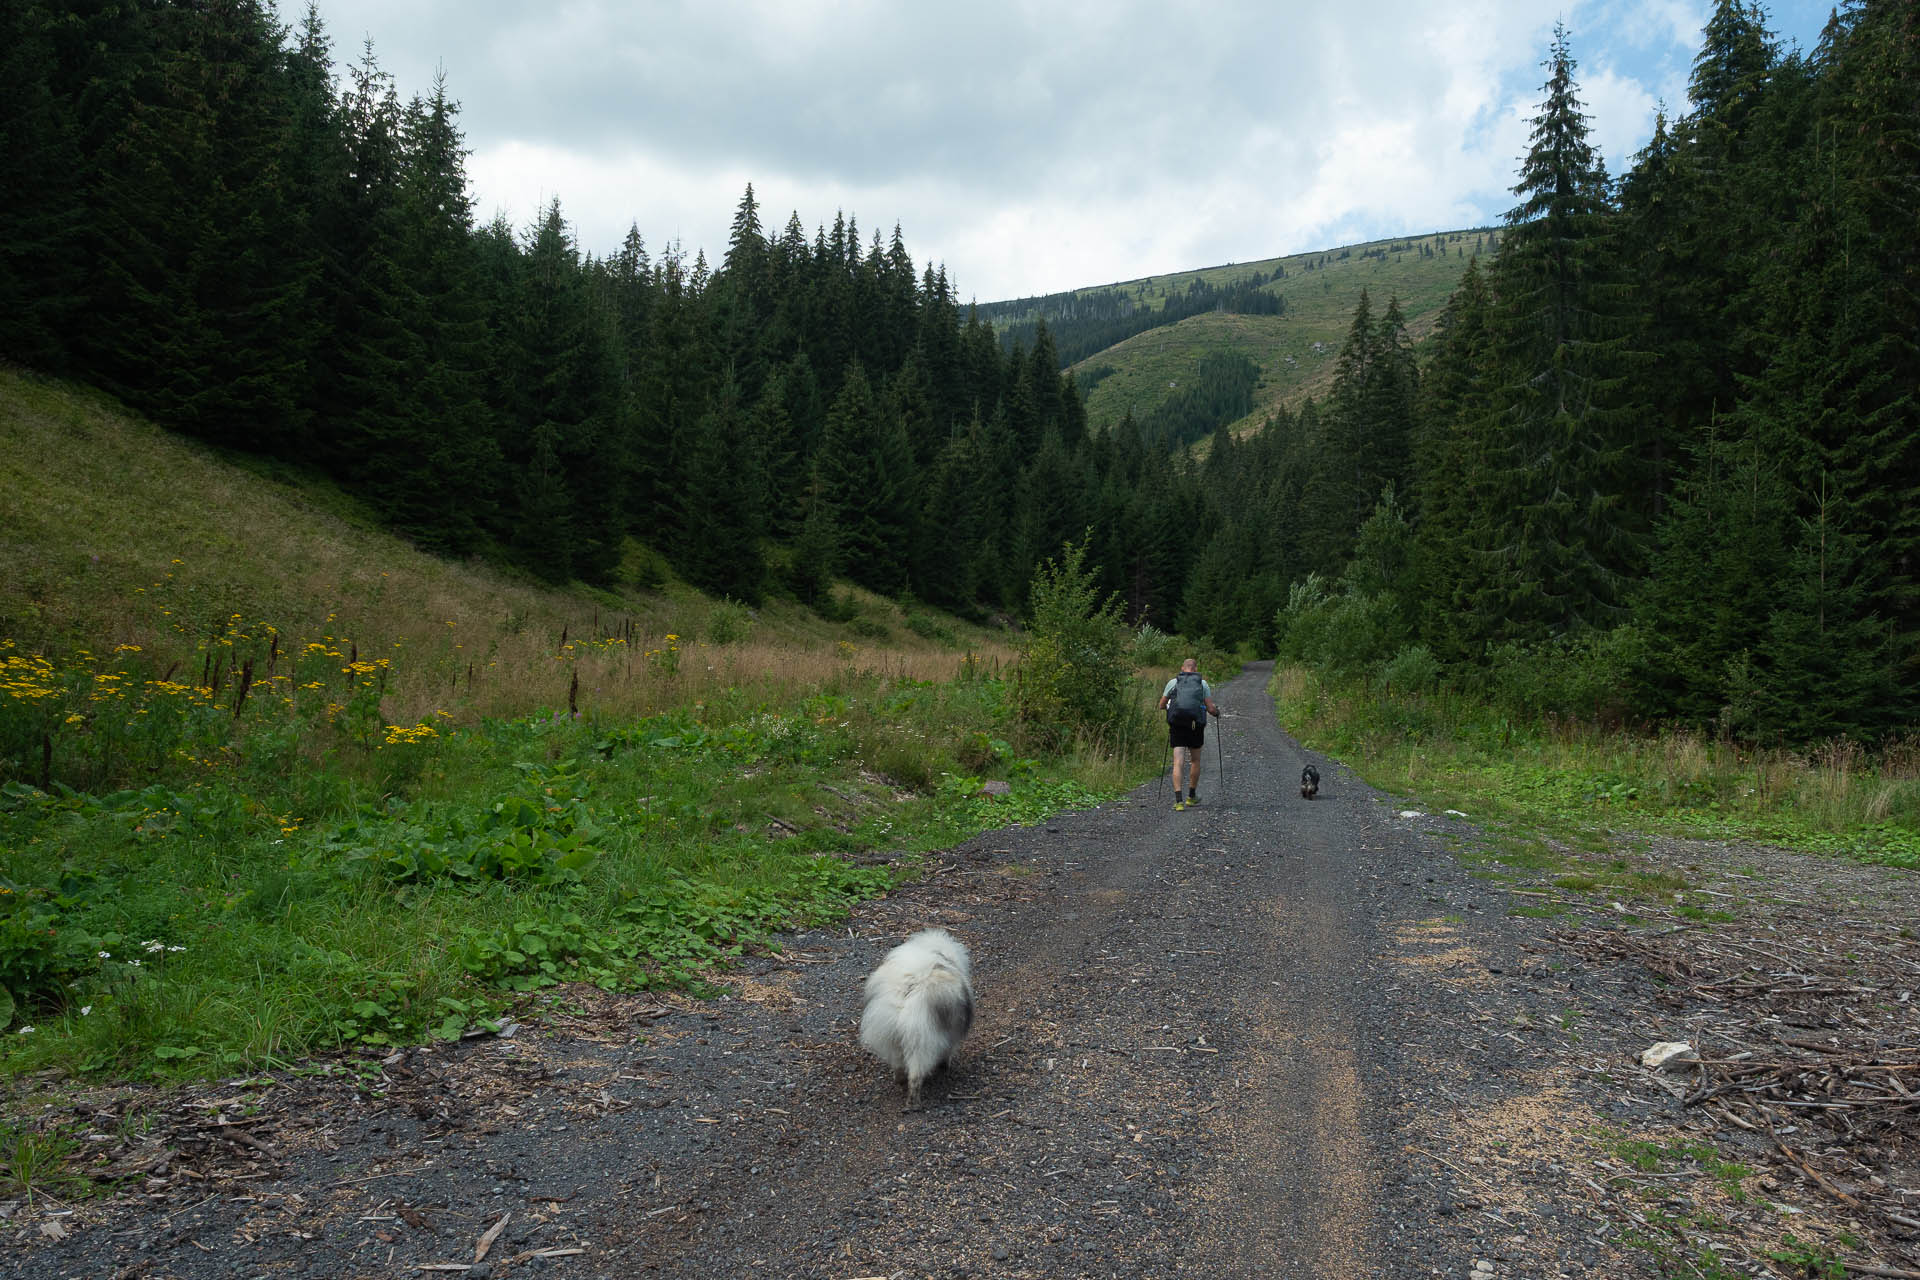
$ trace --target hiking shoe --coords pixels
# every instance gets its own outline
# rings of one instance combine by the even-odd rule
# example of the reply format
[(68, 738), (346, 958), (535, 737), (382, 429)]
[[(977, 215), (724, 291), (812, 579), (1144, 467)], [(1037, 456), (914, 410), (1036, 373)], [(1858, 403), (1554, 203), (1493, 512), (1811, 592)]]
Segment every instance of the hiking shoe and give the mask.
[(1187, 797), (1185, 802), (1187, 806), (1192, 807), (1198, 806), (1200, 802), (1196, 794), (1190, 792)]
[(1176, 799), (1173, 806), (1174, 812), (1181, 812), (1187, 807), (1185, 802), (1179, 799)]

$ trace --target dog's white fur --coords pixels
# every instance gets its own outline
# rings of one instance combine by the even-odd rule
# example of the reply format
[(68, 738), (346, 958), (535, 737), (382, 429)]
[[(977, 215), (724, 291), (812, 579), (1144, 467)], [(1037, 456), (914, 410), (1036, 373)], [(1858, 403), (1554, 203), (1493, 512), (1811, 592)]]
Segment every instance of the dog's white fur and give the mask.
[(944, 929), (926, 929), (915, 934), (893, 949), (867, 979), (859, 1033), (862, 1046), (893, 1068), (896, 1079), (907, 1087), (907, 1109), (919, 1107), (921, 1086), (934, 1071), (951, 1062), (971, 1025), (974, 1009), (968, 948)]

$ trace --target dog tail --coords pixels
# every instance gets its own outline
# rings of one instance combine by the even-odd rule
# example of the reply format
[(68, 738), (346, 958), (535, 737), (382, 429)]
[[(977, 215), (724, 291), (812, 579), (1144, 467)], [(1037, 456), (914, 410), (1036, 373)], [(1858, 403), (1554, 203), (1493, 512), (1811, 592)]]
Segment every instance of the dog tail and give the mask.
[(974, 1014), (973, 993), (967, 975), (949, 964), (937, 961), (927, 969), (904, 999), (898, 1030), (902, 1053), (909, 1077), (922, 1077), (947, 1061), (970, 1029)]

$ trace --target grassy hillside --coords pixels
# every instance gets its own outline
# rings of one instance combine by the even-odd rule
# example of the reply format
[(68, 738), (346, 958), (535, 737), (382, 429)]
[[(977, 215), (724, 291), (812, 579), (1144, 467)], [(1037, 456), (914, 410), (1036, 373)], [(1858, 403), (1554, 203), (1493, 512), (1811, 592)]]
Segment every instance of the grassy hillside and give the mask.
[(1308, 396), (1323, 396), (1362, 290), (1369, 291), (1376, 316), (1397, 296), (1414, 342), (1426, 339), (1469, 260), (1492, 244), (1493, 232), (1484, 229), (1445, 232), (1369, 243), (1100, 286), (1131, 293), (1142, 307), (1163, 308), (1168, 294), (1199, 278), (1219, 288), (1253, 274), (1284, 269), (1285, 276), (1262, 287), (1286, 300), (1284, 316), (1208, 314), (1136, 336), (1077, 363), (1073, 369), (1083, 383), (1094, 383), (1088, 399), (1089, 421), (1095, 424), (1116, 422), (1130, 410), (1137, 419), (1162, 401), (1179, 382), (1192, 377), (1204, 352), (1226, 349), (1242, 352), (1260, 366), (1263, 376), (1256, 394), (1256, 409), (1241, 426), (1254, 425), (1279, 405), (1296, 406)]
[(1010, 656), (1003, 635), (945, 618), (907, 618), (895, 603), (849, 590), (861, 613), (850, 626), (830, 624), (802, 606), (775, 601), (751, 614), (668, 581), (660, 590), (557, 588), (486, 565), (436, 559), (385, 533), (357, 503), (311, 477), (261, 473), (128, 415), (103, 397), (0, 368), (0, 636), (30, 651), (137, 645), (161, 667), (198, 661), (205, 642), (240, 625), (275, 628), (284, 639), (328, 637), (365, 655), (398, 656), (384, 699), (393, 721), (441, 709), (461, 718), (517, 714), (566, 701), (574, 674), (602, 711), (643, 715), (697, 697), (710, 664), (686, 662), (671, 684), (646, 680), (640, 659), (672, 635), (687, 648), (715, 647), (714, 678), (805, 682), (853, 652), (861, 663), (944, 679), (967, 648), (993, 664)]

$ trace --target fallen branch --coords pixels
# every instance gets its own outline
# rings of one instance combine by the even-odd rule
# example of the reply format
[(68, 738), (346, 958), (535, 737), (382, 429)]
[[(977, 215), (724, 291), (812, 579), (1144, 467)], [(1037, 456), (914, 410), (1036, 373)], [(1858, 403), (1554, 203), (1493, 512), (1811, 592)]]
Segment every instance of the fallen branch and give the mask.
[(1762, 1108), (1761, 1113), (1766, 1123), (1767, 1132), (1781, 1152), (1812, 1181), (1833, 1197), (1852, 1207), (1859, 1208), (1859, 1202), (1852, 1196), (1836, 1188), (1808, 1164), (1782, 1140), (1774, 1128), (1771, 1116)]

